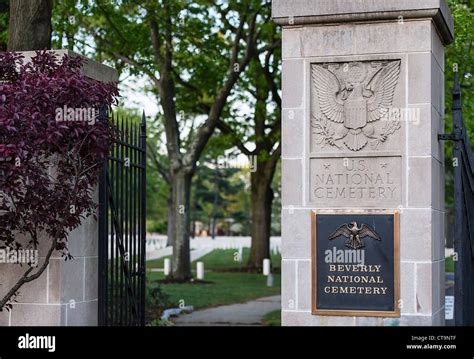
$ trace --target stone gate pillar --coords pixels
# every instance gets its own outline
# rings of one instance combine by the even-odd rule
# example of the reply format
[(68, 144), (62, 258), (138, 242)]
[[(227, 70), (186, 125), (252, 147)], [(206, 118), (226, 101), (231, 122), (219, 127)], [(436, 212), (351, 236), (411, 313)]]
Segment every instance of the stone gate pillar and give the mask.
[[(330, 325), (444, 325), (444, 167), (443, 148), (437, 137), (444, 129), (444, 48), (454, 40), (453, 20), (445, 0), (291, 0), (273, 0), (273, 20), (282, 26), (283, 85), (282, 162), (282, 324), (315, 326)], [(342, 257), (336, 260), (337, 253), (362, 255), (354, 258)]]
[[(24, 285), (19, 291), (19, 295), (14, 303), (11, 311), (5, 310), (0, 313), (0, 326), (97, 326), (98, 319), (98, 222), (92, 217), (87, 217), (80, 226), (69, 234), (68, 243), (69, 252), (75, 259), (66, 261), (58, 253), (54, 253), (50, 260), (48, 267), (38, 279)], [(86, 58), (82, 70), (88, 78), (105, 82), (118, 82), (118, 75), (115, 69)], [(16, 264), (0, 263), (0, 295), (4, 295), (25, 271), (25, 266), (21, 267)], [(49, 240), (40, 241), (39, 256), (39, 265), (43, 264), (48, 248)], [(62, 59), (64, 55), (75, 56), (80, 56), (68, 50), (53, 50), (58, 59)], [(21, 53), (29, 62), (36, 53), (33, 51)], [(94, 195), (98, 203), (98, 189)]]

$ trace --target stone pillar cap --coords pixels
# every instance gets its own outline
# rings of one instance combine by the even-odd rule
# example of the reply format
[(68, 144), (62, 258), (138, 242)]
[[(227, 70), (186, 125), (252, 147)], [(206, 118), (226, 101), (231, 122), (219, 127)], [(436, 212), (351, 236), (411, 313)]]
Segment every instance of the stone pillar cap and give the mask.
[[(69, 50), (65, 49), (59, 50), (47, 50), (54, 53), (60, 59), (65, 55), (72, 57), (80, 56), (84, 58), (85, 60), (82, 70), (82, 73), (89, 78), (99, 81), (106, 82), (118, 82), (119, 77), (116, 70), (106, 65), (100, 63), (88, 58)], [(25, 57), (25, 61), (27, 62), (36, 55), (36, 51), (24, 51), (20, 53)]]
[(445, 0), (329, 0), (272, 0), (272, 18), (278, 24), (284, 26), (292, 26), (316, 24), (327, 24), (355, 22), (393, 21), (402, 16), (404, 20), (415, 19), (432, 19), (441, 39), (446, 46), (454, 41), (454, 21), (449, 8)]

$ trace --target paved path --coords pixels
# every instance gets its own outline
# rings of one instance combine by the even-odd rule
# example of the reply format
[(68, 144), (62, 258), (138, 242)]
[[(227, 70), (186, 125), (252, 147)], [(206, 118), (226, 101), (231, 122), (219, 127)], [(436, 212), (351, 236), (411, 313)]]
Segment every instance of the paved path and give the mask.
[(263, 316), (270, 312), (281, 308), (281, 296), (273, 296), (258, 299), (244, 303), (221, 306), (213, 308), (205, 309), (196, 311), (190, 314), (185, 314), (171, 320), (178, 326), (260, 326)]

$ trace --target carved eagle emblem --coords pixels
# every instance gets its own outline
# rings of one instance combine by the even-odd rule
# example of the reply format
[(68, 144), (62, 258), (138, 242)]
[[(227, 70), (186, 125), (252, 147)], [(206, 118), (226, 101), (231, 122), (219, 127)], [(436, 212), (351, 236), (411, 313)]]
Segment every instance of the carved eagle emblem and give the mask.
[(381, 241), (381, 239), (377, 232), (369, 226), (363, 223), (359, 228), (357, 222), (349, 222), (351, 223), (346, 223), (340, 226), (335, 232), (330, 235), (329, 240), (333, 240), (341, 236), (348, 238), (345, 245), (350, 248), (357, 249), (361, 248), (365, 246), (362, 240), (363, 238), (368, 237), (372, 238), (376, 240)]
[(392, 105), (394, 95), (400, 72), (400, 61), (391, 61), (387, 62), (375, 62), (371, 63), (357, 62), (342, 64), (316, 64), (312, 66), (312, 79), (321, 112), (326, 118), (334, 123), (344, 125), (337, 138), (331, 138), (331, 142), (342, 140), (345, 146), (352, 151), (358, 151), (365, 147), (369, 138), (383, 142), (387, 139), (387, 133), (378, 135), (374, 134), (375, 130), (371, 123), (379, 120), (387, 114)]

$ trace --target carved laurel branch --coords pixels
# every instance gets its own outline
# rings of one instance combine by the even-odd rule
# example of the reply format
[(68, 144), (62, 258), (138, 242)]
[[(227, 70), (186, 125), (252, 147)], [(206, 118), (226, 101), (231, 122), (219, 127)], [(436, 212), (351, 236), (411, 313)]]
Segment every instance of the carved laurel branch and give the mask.
[(382, 132), (378, 138), (372, 141), (371, 140), (371, 145), (372, 149), (378, 149), (381, 143), (386, 141), (390, 135), (392, 135), (401, 128), (401, 123), (400, 118), (401, 116), (400, 111), (388, 111), (387, 109), (387, 114), (382, 117), (382, 121), (386, 122), (382, 129)]
[(323, 149), (327, 145), (334, 146), (340, 149), (343, 149), (335, 141), (337, 140), (334, 138), (335, 134), (335, 130), (331, 123), (327, 120), (313, 116), (311, 122), (311, 126), (313, 129), (312, 133), (317, 136), (315, 141), (317, 145), (322, 145)]

